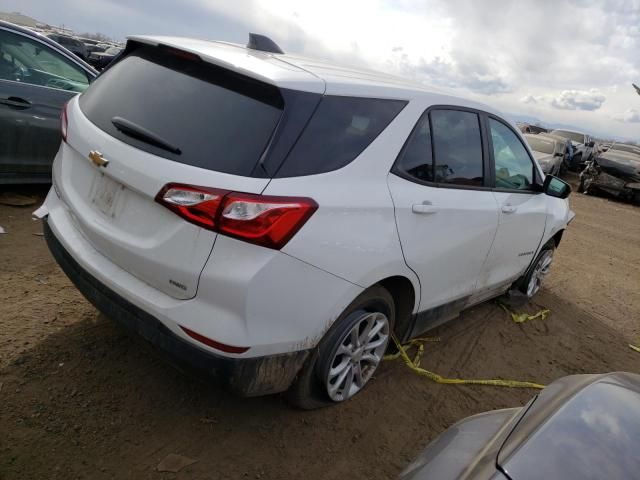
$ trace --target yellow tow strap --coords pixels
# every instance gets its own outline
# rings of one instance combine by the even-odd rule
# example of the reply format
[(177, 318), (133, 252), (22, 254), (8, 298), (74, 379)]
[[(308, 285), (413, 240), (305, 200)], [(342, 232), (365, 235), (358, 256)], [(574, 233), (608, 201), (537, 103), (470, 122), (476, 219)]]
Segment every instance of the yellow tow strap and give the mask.
[[(437, 383), (444, 384), (450, 384), (485, 385), (518, 388), (529, 388), (542, 389), (546, 386), (537, 383), (511, 380), (495, 379), (468, 379), (446, 378), (420, 367), (421, 358), (424, 352), (424, 342), (440, 341), (438, 338), (421, 338), (412, 340), (405, 345), (402, 345), (393, 334), (392, 338), (398, 350), (397, 354), (388, 355), (383, 358), (386, 360), (391, 360), (401, 358), (410, 369), (419, 375), (424, 376)], [(417, 351), (413, 360), (408, 355), (407, 350), (413, 347), (417, 347)]]
[(504, 304), (498, 301), (497, 304), (506, 312), (511, 316), (512, 320), (516, 323), (521, 323), (538, 318), (542, 320), (546, 319), (550, 312), (550, 310), (546, 309), (541, 310), (534, 315), (531, 315), (527, 313), (520, 313), (518, 314), (513, 312)]
[(635, 346), (631, 344), (629, 344), (629, 347), (633, 350), (639, 353), (640, 353), (640, 347)]

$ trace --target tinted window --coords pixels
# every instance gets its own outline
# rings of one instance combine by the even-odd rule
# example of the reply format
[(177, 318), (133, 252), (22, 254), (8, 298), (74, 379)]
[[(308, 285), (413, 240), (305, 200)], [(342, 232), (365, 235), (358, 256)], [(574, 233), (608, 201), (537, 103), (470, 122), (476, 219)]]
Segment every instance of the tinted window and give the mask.
[(78, 92), (84, 91), (89, 85), (87, 74), (76, 64), (56, 52), (45, 44), (24, 36), (0, 30), (0, 79), (16, 81), (39, 86), (43, 86)]
[(390, 123), (407, 103), (403, 101), (353, 97), (324, 96), (315, 113), (278, 173), (278, 177), (299, 176), (329, 172), (343, 167), (355, 159)]
[(395, 172), (410, 176), (421, 181), (434, 182), (433, 169), (431, 135), (429, 125), (429, 119), (427, 115), (423, 115), (417, 124), (399, 156), (394, 168)]
[[(151, 47), (143, 47), (129, 55), (102, 74), (80, 99), (80, 106), (87, 117), (100, 128), (123, 141), (143, 150), (181, 163), (232, 174), (248, 176), (257, 164), (269, 141), (281, 115), (283, 106), (282, 99), (277, 88), (194, 59), (186, 58)], [(113, 117), (120, 117), (146, 130), (179, 149), (181, 153), (172, 153), (122, 133), (112, 123)]]
[(533, 183), (534, 173), (533, 164), (523, 144), (512, 130), (502, 123), (491, 118), (489, 121), (493, 151), (495, 163), (496, 187), (509, 189), (526, 190), (530, 189)]
[(470, 112), (454, 110), (435, 110), (430, 113), (435, 163), (435, 182), (440, 183), (473, 186), (483, 186), (483, 160), (480, 127), (478, 115)]

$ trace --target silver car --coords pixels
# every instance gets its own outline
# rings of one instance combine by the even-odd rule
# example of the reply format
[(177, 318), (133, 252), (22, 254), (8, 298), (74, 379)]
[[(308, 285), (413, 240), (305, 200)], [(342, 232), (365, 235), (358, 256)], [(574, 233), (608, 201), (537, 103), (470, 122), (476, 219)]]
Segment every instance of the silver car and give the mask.
[(564, 142), (551, 137), (532, 134), (523, 134), (541, 168), (545, 174), (555, 175), (559, 175), (565, 171), (565, 155), (566, 147)]

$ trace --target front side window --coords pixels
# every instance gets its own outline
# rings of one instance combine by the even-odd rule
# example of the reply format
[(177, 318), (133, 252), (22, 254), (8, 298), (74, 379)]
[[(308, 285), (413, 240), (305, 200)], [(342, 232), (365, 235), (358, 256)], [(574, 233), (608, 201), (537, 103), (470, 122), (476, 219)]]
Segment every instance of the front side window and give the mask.
[(501, 188), (513, 190), (530, 190), (534, 182), (534, 169), (533, 164), (523, 144), (512, 130), (504, 124), (494, 119), (489, 119), (491, 138), (495, 163), (496, 188)]
[(30, 38), (0, 29), (0, 79), (15, 81), (38, 86), (42, 86), (78, 92), (84, 91), (89, 86), (89, 80), (86, 73), (78, 66), (53, 50), (46, 45)]
[(477, 114), (472, 112), (456, 110), (434, 110), (430, 113), (433, 138), (434, 168), (435, 183), (471, 186), (484, 186), (482, 145), (479, 118)]

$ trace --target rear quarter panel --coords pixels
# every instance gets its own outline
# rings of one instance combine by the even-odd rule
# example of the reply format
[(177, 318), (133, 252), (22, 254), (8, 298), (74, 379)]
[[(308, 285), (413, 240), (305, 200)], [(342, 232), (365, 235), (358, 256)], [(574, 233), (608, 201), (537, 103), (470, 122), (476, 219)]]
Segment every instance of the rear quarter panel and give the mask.
[(368, 287), (387, 277), (399, 275), (409, 279), (414, 287), (417, 307), (419, 300), (419, 282), (414, 272), (407, 267), (401, 249), (395, 219), (394, 207), (386, 181), (387, 174), (408, 135), (424, 108), (410, 102), (386, 129), (351, 163), (342, 169), (318, 175), (275, 179), (270, 182), (264, 193), (270, 195), (304, 196), (313, 198), (320, 206), (307, 223), (284, 248), (283, 252), (304, 261), (364, 288)]

